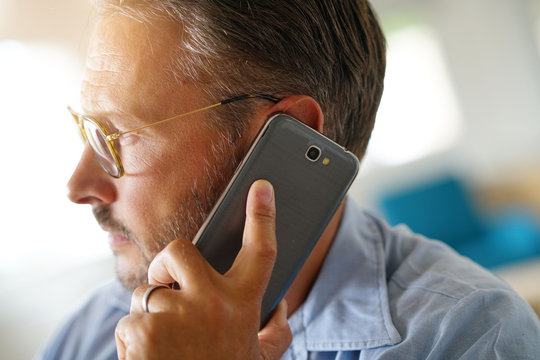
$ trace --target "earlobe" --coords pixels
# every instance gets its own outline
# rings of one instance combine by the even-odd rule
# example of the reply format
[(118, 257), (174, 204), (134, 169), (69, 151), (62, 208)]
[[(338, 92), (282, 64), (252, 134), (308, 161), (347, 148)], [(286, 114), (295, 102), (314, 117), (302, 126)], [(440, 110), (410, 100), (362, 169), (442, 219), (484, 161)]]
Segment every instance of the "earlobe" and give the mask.
[(321, 107), (316, 100), (309, 96), (305, 95), (293, 95), (284, 98), (278, 103), (270, 109), (272, 113), (284, 113), (293, 117), (321, 133), (324, 133), (324, 118)]

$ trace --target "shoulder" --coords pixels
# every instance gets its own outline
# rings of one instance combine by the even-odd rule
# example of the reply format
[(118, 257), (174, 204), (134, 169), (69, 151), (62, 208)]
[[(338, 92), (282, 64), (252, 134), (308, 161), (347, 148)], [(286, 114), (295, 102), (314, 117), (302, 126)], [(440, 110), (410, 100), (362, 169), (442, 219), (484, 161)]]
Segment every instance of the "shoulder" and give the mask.
[(503, 281), (497, 277), (491, 272), (458, 253), (447, 245), (439, 241), (433, 240), (412, 232), (409, 228), (403, 225), (391, 227), (383, 220), (366, 212), (366, 216), (376, 227), (378, 237), (384, 252), (385, 273), (387, 282), (403, 289), (414, 289), (444, 296), (456, 300), (463, 298), (476, 291), (505, 290), (514, 293), (512, 289)]
[(391, 310), (393, 322), (402, 337), (402, 341), (394, 345), (370, 350), (365, 353), (366, 358), (377, 358), (382, 355), (392, 358), (476, 359), (536, 359), (540, 350), (540, 322), (528, 305), (513, 291), (505, 289), (483, 289), (474, 291), (459, 299), (448, 298), (440, 294), (427, 294), (417, 293), (416, 305), (410, 302), (393, 306)]
[[(436, 343), (441, 345), (437, 347), (437, 353), (444, 354), (463, 354), (463, 357), (479, 359), (504, 359), (509, 358), (536, 359), (540, 350), (540, 323), (536, 315), (520, 296), (510, 289), (501, 288), (497, 289), (480, 289), (472, 292), (458, 301), (451, 307), (443, 318), (435, 337)], [(451, 342), (443, 339), (455, 339)]]
[(111, 359), (116, 358), (116, 351), (114, 337), (114, 330), (118, 321), (129, 312), (129, 304), (130, 294), (122, 288), (116, 280), (97, 289), (93, 294), (65, 323), (52, 339), (38, 359)]
[(443, 243), (431, 240), (412, 232), (404, 226), (391, 227), (377, 217), (371, 216), (371, 221), (377, 224), (380, 238), (384, 249), (388, 300), (393, 323), (402, 337), (402, 341), (395, 349), (411, 354), (421, 350), (423, 356), (431, 355), (437, 358), (468, 358), (483, 359), (514, 358), (534, 358), (540, 349), (540, 323), (534, 312), (517, 293), (495, 275), (466, 258), (460, 255)]

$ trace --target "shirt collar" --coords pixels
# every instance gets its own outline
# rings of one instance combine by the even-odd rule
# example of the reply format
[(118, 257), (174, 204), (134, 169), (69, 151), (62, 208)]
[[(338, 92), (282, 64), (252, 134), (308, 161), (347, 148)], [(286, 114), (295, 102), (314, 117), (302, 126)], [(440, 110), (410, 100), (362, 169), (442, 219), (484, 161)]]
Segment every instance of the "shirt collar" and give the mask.
[(325, 351), (360, 350), (399, 343), (402, 339), (392, 322), (389, 308), (385, 268), (385, 260), (381, 232), (375, 222), (349, 198), (347, 198), (343, 217), (337, 234), (324, 262), (319, 275), (303, 305), (293, 314), (289, 320), (294, 336), (303, 333), (300, 337), (308, 351)]

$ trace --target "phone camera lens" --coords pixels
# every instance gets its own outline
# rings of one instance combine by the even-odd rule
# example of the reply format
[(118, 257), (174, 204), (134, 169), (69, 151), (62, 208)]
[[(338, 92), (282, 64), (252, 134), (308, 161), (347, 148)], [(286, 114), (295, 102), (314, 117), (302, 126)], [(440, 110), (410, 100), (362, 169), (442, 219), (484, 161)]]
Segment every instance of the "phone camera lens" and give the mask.
[(319, 158), (321, 154), (321, 150), (316, 146), (313, 145), (309, 147), (306, 153), (306, 158), (311, 161), (314, 162), (316, 162)]

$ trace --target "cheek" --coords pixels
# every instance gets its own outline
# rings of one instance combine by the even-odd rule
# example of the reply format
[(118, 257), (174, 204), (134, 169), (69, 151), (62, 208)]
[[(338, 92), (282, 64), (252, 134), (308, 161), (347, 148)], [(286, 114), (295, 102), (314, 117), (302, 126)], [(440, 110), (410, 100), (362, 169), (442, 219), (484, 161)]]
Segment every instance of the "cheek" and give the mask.
[(163, 171), (166, 167), (167, 161), (170, 155), (167, 151), (166, 147), (162, 146), (154, 141), (149, 141), (146, 139), (142, 139), (122, 147), (120, 156), (124, 167), (125, 174), (132, 178), (136, 178), (147, 179), (152, 177), (154, 173)]
[(122, 148), (121, 157), (126, 175), (151, 179), (158, 178), (169, 178), (175, 175), (175, 180), (181, 183), (185, 183), (202, 169), (207, 153), (206, 149), (210, 148), (212, 142), (206, 129), (196, 128), (192, 126), (183, 126), (181, 130), (173, 128), (172, 129), (163, 128), (170, 133), (156, 133), (146, 136), (142, 136)]
[(118, 198), (115, 205), (118, 212), (130, 230), (138, 237), (145, 236), (147, 231), (151, 231), (152, 227), (159, 220), (157, 215), (163, 212), (159, 209), (162, 203), (158, 198), (156, 190), (162, 188), (159, 184), (153, 184), (148, 181), (140, 181), (142, 178), (131, 178), (125, 177), (122, 185), (118, 193)]
[(184, 142), (179, 147), (176, 143), (174, 147), (155, 142), (151, 147), (140, 142), (136, 148), (124, 150), (122, 159), (125, 167), (126, 175), (119, 180), (117, 204), (122, 217), (129, 223), (131, 229), (138, 235), (152, 231), (170, 216), (179, 199), (189, 196), (189, 192), (192, 186), (197, 183), (202, 183), (204, 176), (204, 166), (206, 155), (206, 146), (201, 146), (201, 142), (192, 141), (188, 143)]

